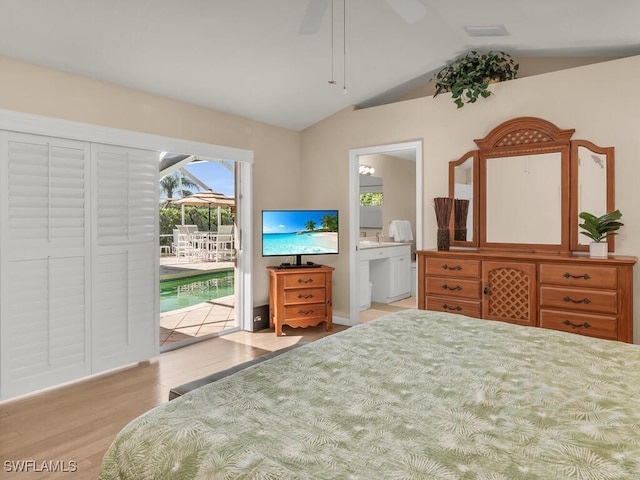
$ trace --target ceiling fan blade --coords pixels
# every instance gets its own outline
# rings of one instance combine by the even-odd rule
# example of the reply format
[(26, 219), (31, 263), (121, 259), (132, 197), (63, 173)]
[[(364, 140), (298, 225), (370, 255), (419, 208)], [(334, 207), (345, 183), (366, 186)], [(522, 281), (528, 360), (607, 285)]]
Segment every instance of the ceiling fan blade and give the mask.
[(318, 32), (329, 3), (329, 0), (310, 0), (299, 28), (299, 34), (306, 35), (314, 34)]
[(412, 24), (420, 20), (427, 12), (426, 7), (418, 0), (386, 0), (393, 10), (408, 24)]

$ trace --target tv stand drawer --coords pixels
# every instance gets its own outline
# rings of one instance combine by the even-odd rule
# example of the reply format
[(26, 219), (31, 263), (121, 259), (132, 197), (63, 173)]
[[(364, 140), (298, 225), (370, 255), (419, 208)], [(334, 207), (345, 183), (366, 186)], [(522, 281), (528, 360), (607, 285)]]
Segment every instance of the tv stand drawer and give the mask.
[(284, 291), (284, 302), (287, 306), (291, 305), (306, 304), (324, 302), (326, 295), (326, 291), (324, 286), (317, 288), (312, 288), (288, 290)]
[(290, 270), (285, 273), (289, 273), (284, 276), (284, 288), (293, 288), (325, 286), (326, 276), (325, 272), (318, 272), (316, 268), (315, 268), (310, 271), (301, 272), (300, 270)]
[(290, 325), (289, 321), (300, 319), (320, 319), (320, 321), (324, 321), (326, 317), (326, 309), (324, 304), (304, 304), (306, 305), (285, 306), (285, 321)]

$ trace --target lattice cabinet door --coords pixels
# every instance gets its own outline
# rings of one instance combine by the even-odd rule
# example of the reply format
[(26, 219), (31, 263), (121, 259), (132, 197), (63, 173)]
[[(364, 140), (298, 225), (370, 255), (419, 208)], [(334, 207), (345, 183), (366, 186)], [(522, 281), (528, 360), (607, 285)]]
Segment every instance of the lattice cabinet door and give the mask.
[(536, 267), (535, 263), (523, 263), (482, 261), (483, 315), (484, 319), (504, 321), (517, 324), (531, 326), (537, 325)]

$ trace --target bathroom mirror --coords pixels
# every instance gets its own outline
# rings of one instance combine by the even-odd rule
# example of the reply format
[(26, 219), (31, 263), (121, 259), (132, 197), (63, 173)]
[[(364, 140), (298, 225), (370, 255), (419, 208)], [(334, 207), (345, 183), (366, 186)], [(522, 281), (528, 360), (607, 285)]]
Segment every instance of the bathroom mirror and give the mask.
[[(578, 216), (580, 212), (585, 211), (598, 216), (615, 210), (614, 175), (614, 147), (601, 148), (586, 140), (576, 140), (571, 142), (571, 169), (574, 173), (571, 178), (572, 182), (571, 188), (572, 192), (571, 227), (571, 250), (588, 250), (589, 238), (581, 234), (578, 226), (582, 221)], [(608, 236), (608, 251), (613, 252), (615, 248), (615, 236)]]
[(477, 228), (478, 224), (478, 214), (477, 203), (473, 200), (478, 198), (477, 192), (478, 184), (478, 151), (471, 151), (464, 155), (458, 160), (449, 162), (449, 197), (455, 198), (450, 224), (450, 244), (454, 246), (477, 246), (478, 242)]
[(360, 175), (359, 179), (360, 183), (360, 229), (370, 228), (375, 229), (383, 229), (382, 207), (383, 178), (369, 175)]

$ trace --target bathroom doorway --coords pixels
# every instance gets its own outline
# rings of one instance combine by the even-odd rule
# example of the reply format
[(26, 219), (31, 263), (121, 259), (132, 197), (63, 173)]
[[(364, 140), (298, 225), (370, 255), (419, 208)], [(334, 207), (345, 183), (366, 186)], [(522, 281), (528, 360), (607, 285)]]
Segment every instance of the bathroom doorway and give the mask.
[[(368, 311), (366, 299), (371, 289), (380, 291), (380, 285), (373, 286), (369, 276), (372, 270), (365, 268), (371, 266), (374, 272), (377, 266), (365, 264), (370, 256), (364, 251), (373, 248), (379, 248), (380, 255), (389, 251), (383, 248), (391, 247), (404, 255), (409, 251), (411, 266), (409, 270), (410, 282), (415, 290), (416, 273), (415, 268), (415, 249), (422, 249), (422, 195), (423, 161), (421, 141), (406, 142), (354, 149), (350, 151), (350, 252), (350, 320), (354, 325), (362, 321), (366, 321), (378, 313)], [(375, 195), (374, 200), (383, 199), (379, 213), (373, 208), (361, 208), (361, 184), (381, 184), (379, 197)], [(394, 245), (399, 237), (397, 227), (400, 223), (405, 228), (410, 225), (411, 240), (407, 238), (405, 233), (399, 243), (410, 244), (410, 248), (400, 249)], [(373, 307), (382, 311), (394, 311), (394, 303), (378, 303), (374, 297)], [(411, 307), (405, 299), (399, 303), (399, 308)], [(360, 181), (363, 176), (369, 177), (368, 181)], [(365, 187), (362, 191), (366, 192), (372, 187)], [(392, 293), (389, 301), (395, 300)], [(379, 180), (371, 180), (376, 176)], [(361, 217), (365, 223), (361, 225)]]

